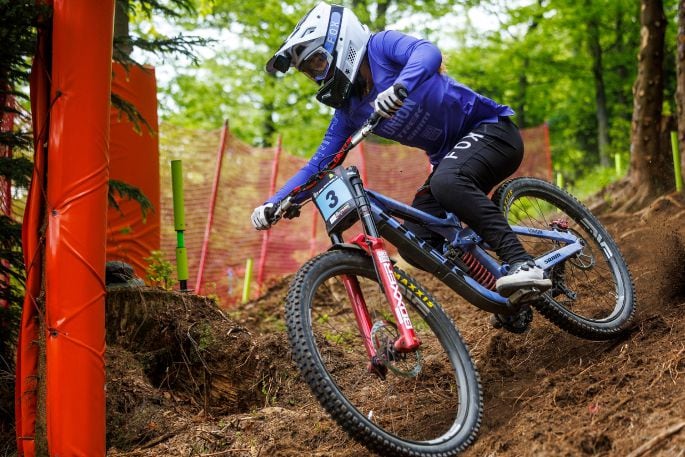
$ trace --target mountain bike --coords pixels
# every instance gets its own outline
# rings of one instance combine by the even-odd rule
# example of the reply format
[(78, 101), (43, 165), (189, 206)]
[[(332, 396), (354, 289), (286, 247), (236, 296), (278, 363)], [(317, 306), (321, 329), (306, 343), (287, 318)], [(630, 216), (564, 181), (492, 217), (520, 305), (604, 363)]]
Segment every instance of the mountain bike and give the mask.
[[(334, 420), (353, 438), (376, 453), (391, 456), (453, 456), (467, 447), (475, 438), (481, 424), (482, 396), (479, 377), (468, 350), (454, 324), (431, 293), (406, 272), (397, 267), (386, 251), (385, 241), (410, 254), (415, 262), (473, 305), (500, 316), (517, 315), (523, 306), (531, 305), (560, 328), (582, 338), (602, 340), (616, 337), (629, 328), (634, 312), (634, 289), (630, 273), (615, 242), (597, 219), (580, 202), (560, 188), (536, 178), (515, 178), (501, 184), (492, 197), (534, 260), (554, 282), (552, 288), (531, 301), (502, 298), (495, 290), (495, 280), (508, 272), (509, 265), (501, 264), (480, 237), (451, 214), (441, 219), (366, 188), (356, 168), (340, 166), (347, 152), (371, 133), (381, 118), (375, 112), (361, 129), (351, 136), (327, 169), (313, 176), (307, 183), (293, 190), (269, 215), (272, 222), (297, 216), (302, 205), (311, 200), (316, 205), (325, 223), (332, 247), (303, 264), (293, 279), (286, 298), (286, 323), (294, 360), (314, 395)], [(401, 221), (418, 223), (445, 239), (439, 248), (409, 231)], [(345, 242), (342, 234), (360, 220), (363, 232)]]

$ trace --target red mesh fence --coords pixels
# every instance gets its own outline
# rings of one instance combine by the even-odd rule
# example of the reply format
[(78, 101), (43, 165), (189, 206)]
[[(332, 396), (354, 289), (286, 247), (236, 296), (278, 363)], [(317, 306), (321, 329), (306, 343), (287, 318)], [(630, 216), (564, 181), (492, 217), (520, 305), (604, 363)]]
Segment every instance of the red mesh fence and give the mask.
[[(221, 172), (219, 188), (212, 227), (210, 232), (201, 288), (203, 294), (216, 295), (224, 306), (237, 302), (242, 294), (247, 258), (254, 259), (252, 298), (275, 278), (295, 272), (308, 258), (326, 249), (329, 243), (324, 227), (313, 205), (306, 205), (298, 219), (282, 221), (270, 230), (264, 265), (264, 285), (257, 282), (264, 232), (255, 232), (250, 223), (251, 211), (268, 197), (275, 150), (271, 148), (256, 148), (248, 146), (229, 135)], [(185, 240), (187, 249), (190, 274), (189, 285), (196, 284), (201, 251), (207, 220), (221, 131), (202, 132), (190, 131), (168, 126), (161, 126), (162, 249), (168, 259), (173, 261), (176, 239), (173, 224), (170, 171), (170, 160), (183, 159), (186, 225)], [(384, 145), (368, 142), (352, 151), (345, 163), (357, 165), (368, 187), (398, 200), (410, 203), (416, 190), (427, 178), (430, 168), (424, 152), (396, 144)], [(547, 125), (522, 131), (527, 150), (519, 174), (551, 179), (551, 158), (547, 136)], [(283, 151), (280, 156), (276, 185), (277, 189), (305, 163), (305, 159), (292, 156)], [(360, 232), (350, 229), (349, 236)]]

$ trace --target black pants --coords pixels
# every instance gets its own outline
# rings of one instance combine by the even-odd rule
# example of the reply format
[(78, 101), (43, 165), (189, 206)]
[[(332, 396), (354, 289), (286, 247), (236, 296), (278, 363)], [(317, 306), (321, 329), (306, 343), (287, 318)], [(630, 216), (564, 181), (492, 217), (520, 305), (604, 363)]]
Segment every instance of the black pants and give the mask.
[[(525, 250), (496, 205), (486, 195), (500, 182), (515, 172), (523, 158), (523, 143), (517, 126), (507, 117), (500, 117), (497, 123), (482, 124), (461, 139), (442, 160), (430, 175), (425, 185), (420, 188), (415, 197), (412, 206), (435, 216), (444, 217), (446, 210), (454, 214), (487, 242), (501, 259), (510, 264), (532, 258)], [(445, 241), (425, 228), (413, 223), (404, 223), (412, 232), (438, 246)], [(410, 257), (400, 253), (403, 257), (411, 263), (415, 264)]]

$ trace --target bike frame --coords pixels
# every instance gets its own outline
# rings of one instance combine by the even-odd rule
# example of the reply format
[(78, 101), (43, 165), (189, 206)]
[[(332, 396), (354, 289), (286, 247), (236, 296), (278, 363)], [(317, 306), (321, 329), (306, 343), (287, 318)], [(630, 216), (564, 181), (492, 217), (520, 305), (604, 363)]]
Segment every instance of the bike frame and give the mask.
[[(508, 299), (485, 287), (468, 275), (464, 268), (446, 257), (399, 222), (396, 217), (419, 224), (440, 235), (454, 247), (471, 254), (496, 279), (507, 273), (508, 265), (502, 264), (485, 251), (488, 247), (473, 230), (463, 227), (455, 215), (448, 213), (444, 219), (436, 217), (374, 191), (365, 189), (356, 167), (344, 168), (340, 165), (348, 152), (370, 134), (381, 119), (380, 113), (374, 113), (360, 129), (352, 135), (332, 160), (328, 168), (295, 189), (278, 206), (273, 215), (272, 223), (288, 213), (293, 205), (292, 198), (299, 193), (311, 190), (322, 180), (323, 174), (338, 170), (337, 175), (344, 176), (353, 198), (355, 207), (364, 231), (350, 242), (365, 251), (373, 260), (375, 269), (395, 319), (399, 336), (394, 345), (395, 351), (407, 353), (417, 350), (421, 343), (415, 332), (394, 273), (394, 268), (385, 248), (383, 238), (402, 250), (411, 251), (422, 268), (432, 274), (465, 299), (476, 306), (487, 311), (504, 315), (511, 315), (519, 311), (520, 307), (512, 305)], [(511, 226), (517, 235), (548, 239), (557, 242), (562, 247), (535, 259), (536, 264), (545, 270), (565, 261), (583, 249), (584, 241), (568, 231)], [(342, 279), (352, 305), (358, 327), (371, 363), (369, 369), (382, 374), (385, 368), (376, 353), (372, 340), (373, 324), (356, 276), (343, 275)], [(348, 247), (343, 241), (342, 234), (349, 225), (344, 225), (341, 229), (331, 228), (329, 233), (334, 249)], [(298, 214), (299, 205), (294, 205), (294, 215)]]
[[(398, 221), (396, 217), (419, 224), (442, 236), (453, 246), (469, 252), (497, 279), (506, 273), (508, 265), (502, 264), (486, 252), (487, 246), (473, 230), (463, 227), (455, 215), (448, 213), (445, 218), (436, 217), (364, 187), (355, 166), (344, 170), (352, 186), (357, 211), (363, 227), (363, 232), (352, 239), (350, 243), (362, 249), (371, 257), (396, 321), (399, 336), (394, 348), (399, 352), (410, 352), (419, 348), (420, 342), (415, 333), (394, 274), (393, 266), (385, 248), (384, 238), (400, 249), (411, 250), (418, 258), (419, 265), (439, 279), (454, 291), (479, 308), (495, 313), (509, 315), (517, 312), (519, 308), (511, 304), (508, 299), (485, 287), (471, 277), (456, 263), (451, 261), (425, 241), (419, 238)], [(582, 250), (584, 245), (582, 240), (569, 231), (512, 226), (512, 230), (519, 235), (556, 241), (561, 247), (535, 259), (536, 264), (546, 270), (568, 259)], [(372, 322), (356, 277), (345, 275), (342, 280), (351, 301), (356, 320), (371, 362), (370, 370), (379, 363), (372, 339)], [(330, 233), (334, 249), (343, 245), (342, 231)]]

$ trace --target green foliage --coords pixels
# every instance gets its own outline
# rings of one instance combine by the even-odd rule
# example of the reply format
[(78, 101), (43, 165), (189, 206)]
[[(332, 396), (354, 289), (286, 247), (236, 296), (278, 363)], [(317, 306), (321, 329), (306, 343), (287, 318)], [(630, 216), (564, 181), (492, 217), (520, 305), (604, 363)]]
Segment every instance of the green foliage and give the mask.
[(144, 259), (148, 264), (146, 271), (146, 278), (151, 285), (159, 287), (165, 290), (172, 290), (174, 265), (170, 262), (164, 258), (162, 251), (152, 251), (150, 256)]
[(513, 107), (517, 114), (517, 122), (523, 127), (538, 125), (546, 121), (550, 127), (554, 165), (566, 175), (576, 179), (598, 163), (596, 80), (592, 70), (593, 58), (590, 52), (591, 22), (598, 21), (599, 41), (602, 53), (602, 73), (606, 94), (609, 119), (610, 153), (622, 153), (628, 150), (632, 109), (632, 84), (635, 78), (635, 58), (639, 41), (638, 6), (631, 0), (607, 0), (579, 2), (568, 0), (550, 0), (514, 6), (495, 2), (480, 2), (488, 4), (496, 3), (501, 23), (499, 29), (490, 33), (454, 34), (460, 45), (455, 51), (445, 53), (448, 70), (452, 76), (488, 96)]
[(617, 175), (615, 169), (596, 166), (578, 178), (567, 183), (567, 190), (580, 200), (582, 200), (597, 193), (597, 191), (618, 180), (621, 176)]
[[(575, 2), (570, 0), (542, 0), (534, 2), (506, 2), (499, 0), (465, 0), (457, 3), (444, 0), (351, 0), (341, 3), (353, 8), (362, 20), (376, 30), (401, 24), (405, 32), (425, 36), (440, 43), (449, 75), (497, 101), (511, 105), (517, 112), (517, 121), (523, 128), (549, 122), (555, 167), (574, 180), (598, 164), (597, 80), (593, 72), (592, 41), (597, 38), (601, 52), (601, 65), (609, 122), (609, 154), (626, 154), (629, 149), (632, 102), (631, 88), (635, 77), (635, 57), (639, 43), (639, 6), (633, 0), (607, 0)], [(332, 112), (314, 101), (315, 85), (295, 72), (274, 77), (266, 74), (262, 67), (304, 13), (317, 2), (289, 0), (258, 3), (234, 0), (200, 0), (197, 5), (205, 29), (222, 35), (230, 45), (219, 49), (197, 69), (177, 68), (177, 75), (168, 87), (162, 88), (167, 102), (161, 115), (164, 120), (191, 128), (216, 129), (229, 118), (232, 133), (253, 145), (273, 145), (277, 133), (282, 133), (286, 150), (302, 155), (310, 155), (316, 150)], [(481, 30), (480, 24), (449, 22), (442, 17), (449, 13), (455, 18), (469, 18), (470, 7), (489, 12), (490, 18), (500, 23), (496, 29)]]

